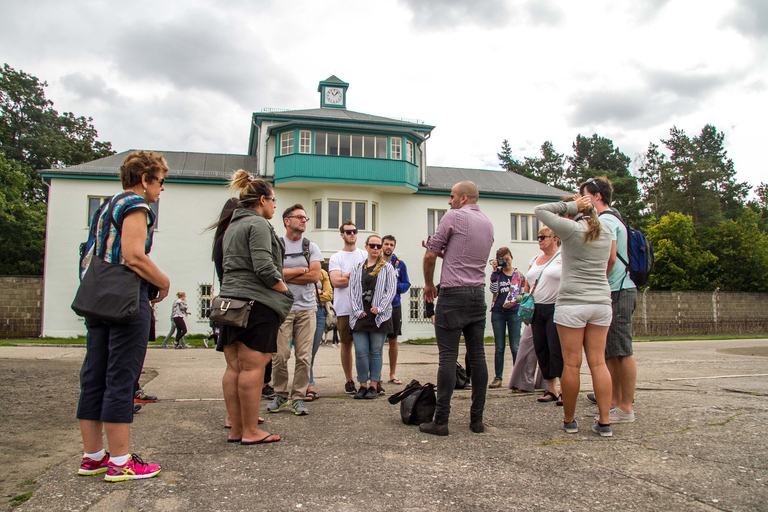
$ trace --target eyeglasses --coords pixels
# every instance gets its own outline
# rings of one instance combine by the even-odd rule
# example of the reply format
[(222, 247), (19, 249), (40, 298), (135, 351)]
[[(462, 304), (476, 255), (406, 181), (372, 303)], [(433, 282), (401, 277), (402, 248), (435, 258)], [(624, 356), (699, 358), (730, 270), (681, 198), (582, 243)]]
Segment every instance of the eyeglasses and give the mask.
[(311, 219), (309, 217), (305, 216), (300, 216), (292, 215), (287, 217), (288, 218), (295, 218), (303, 222), (307, 222)]
[(351, 230), (344, 230), (344, 233), (348, 235), (355, 234), (359, 233), (357, 229), (353, 229)]
[(266, 200), (270, 200), (274, 202), (276, 201), (276, 197), (272, 196), (273, 197), (263, 196), (265, 199)]
[(551, 236), (542, 235), (538, 235), (537, 238), (538, 241), (542, 241), (548, 238), (551, 238)]
[(369, 248), (374, 249), (380, 249), (382, 248), (382, 244), (378, 244), (370, 243), (368, 245)]

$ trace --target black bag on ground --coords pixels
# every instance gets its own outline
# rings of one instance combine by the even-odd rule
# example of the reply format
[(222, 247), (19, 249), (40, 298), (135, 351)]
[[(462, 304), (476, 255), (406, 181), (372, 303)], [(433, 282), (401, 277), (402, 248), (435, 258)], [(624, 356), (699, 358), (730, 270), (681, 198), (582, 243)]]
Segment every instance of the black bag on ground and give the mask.
[(467, 372), (461, 364), (457, 362), (456, 365), (456, 380), (455, 389), (465, 389), (469, 381), (469, 377)]
[(436, 405), (436, 397), (434, 384), (429, 383), (421, 385), (418, 380), (413, 379), (402, 391), (392, 395), (388, 399), (389, 403), (393, 404), (401, 403), (400, 409), (401, 417), (404, 424), (410, 424), (417, 425), (423, 423), (428, 423), (433, 421)]

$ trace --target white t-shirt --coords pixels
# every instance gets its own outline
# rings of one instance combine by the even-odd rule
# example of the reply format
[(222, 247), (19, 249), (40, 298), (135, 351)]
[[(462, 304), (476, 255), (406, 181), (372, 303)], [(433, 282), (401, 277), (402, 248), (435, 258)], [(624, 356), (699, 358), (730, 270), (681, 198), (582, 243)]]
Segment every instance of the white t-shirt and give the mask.
[[(317, 311), (317, 305), (314, 294), (315, 284), (306, 284), (302, 285), (298, 284), (286, 283), (295, 298), (291, 311)], [(302, 245), (303, 237), (297, 241), (292, 241), (283, 236), (285, 247), (285, 251), (284, 268), (290, 268), (309, 267), (307, 260), (302, 251)], [(324, 259), (319, 248), (314, 242), (310, 242), (309, 250), (310, 256), (310, 262), (320, 261), (321, 263)]]
[(535, 264), (539, 255), (533, 257), (529, 263), (531, 266), (526, 276), (526, 280), (532, 290), (537, 278), (542, 274), (542, 270), (546, 267), (543, 277), (539, 280), (534, 293), (534, 302), (540, 304), (555, 304), (558, 295), (558, 291), (562, 274), (562, 256), (558, 253), (555, 259), (540, 265)]
[[(343, 273), (351, 272), (354, 267), (367, 259), (367, 252), (358, 248), (353, 251), (349, 252), (341, 250), (332, 256), (329, 261), (329, 274), (334, 271), (339, 271)], [(337, 316), (349, 316), (351, 309), (349, 295), (349, 287), (334, 289), (333, 305)]]

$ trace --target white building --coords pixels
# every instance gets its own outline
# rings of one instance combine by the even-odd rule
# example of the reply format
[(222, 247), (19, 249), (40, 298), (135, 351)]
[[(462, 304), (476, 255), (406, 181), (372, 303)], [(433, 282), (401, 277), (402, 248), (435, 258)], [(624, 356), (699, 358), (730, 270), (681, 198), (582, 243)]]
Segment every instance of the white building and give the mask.
[[(479, 207), (495, 224), (494, 252), (500, 246), (510, 247), (516, 265), (525, 272), (528, 260), (539, 251), (535, 238), (539, 226), (532, 209), (538, 204), (559, 199), (564, 192), (509, 172), (426, 166), (426, 147), (433, 125), (347, 111), (347, 84), (333, 76), (319, 83), (320, 108), (289, 111), (267, 111), (254, 114), (247, 155), (241, 155), (162, 151), (170, 169), (160, 201), (153, 205), (159, 217), (151, 258), (171, 279), (171, 297), (156, 306), (158, 337), (169, 330), (172, 298), (177, 291), (185, 291), (193, 314), (187, 321), (190, 333), (203, 333), (209, 330), (205, 312), (217, 286), (211, 257), (212, 233), (205, 228), (216, 220), (229, 194), (227, 178), (240, 167), (273, 183), (279, 211), (272, 222), (278, 234), (285, 233), (280, 221), (282, 209), (297, 202), (303, 204), (310, 219), (305, 235), (320, 246), (326, 261), (342, 247), (338, 224), (351, 217), (359, 228), (359, 247), (370, 233), (395, 235), (397, 242), (396, 254), (406, 263), (412, 287), (410, 293), (403, 296), (403, 339), (433, 337), (433, 326), (423, 318), (421, 265), (424, 252), (421, 243), (433, 230), (448, 207), (449, 190), (459, 181), (472, 180), (480, 189)], [(85, 334), (84, 322), (69, 308), (78, 285), (79, 244), (87, 238), (90, 216), (104, 198), (120, 192), (119, 169), (129, 151), (69, 168), (42, 171), (43, 177), (50, 183), (46, 243), (42, 336), (68, 337)]]

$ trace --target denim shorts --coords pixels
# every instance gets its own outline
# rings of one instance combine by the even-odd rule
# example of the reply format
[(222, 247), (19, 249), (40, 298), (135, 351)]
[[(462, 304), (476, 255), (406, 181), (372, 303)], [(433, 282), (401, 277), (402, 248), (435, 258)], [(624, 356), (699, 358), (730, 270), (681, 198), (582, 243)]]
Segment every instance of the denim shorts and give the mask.
[(582, 328), (589, 324), (607, 327), (611, 325), (612, 315), (612, 307), (608, 305), (587, 304), (589, 305), (559, 305), (555, 307), (554, 320), (555, 324), (571, 328)]

